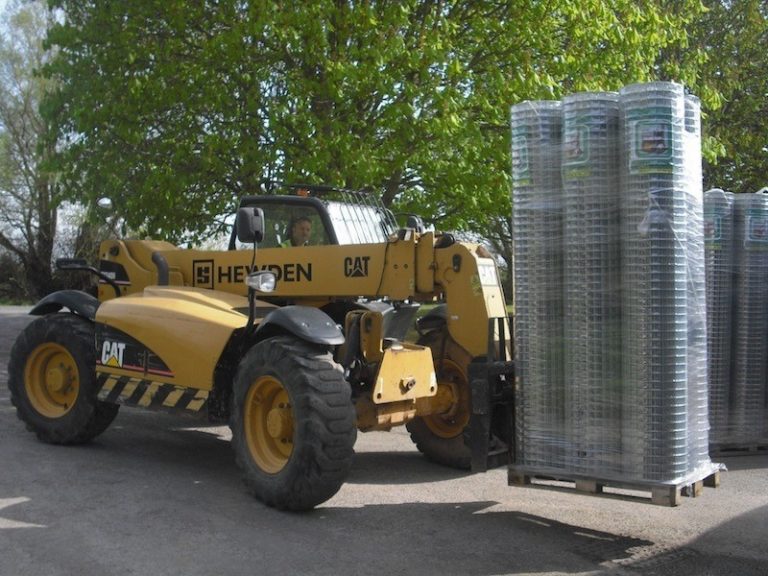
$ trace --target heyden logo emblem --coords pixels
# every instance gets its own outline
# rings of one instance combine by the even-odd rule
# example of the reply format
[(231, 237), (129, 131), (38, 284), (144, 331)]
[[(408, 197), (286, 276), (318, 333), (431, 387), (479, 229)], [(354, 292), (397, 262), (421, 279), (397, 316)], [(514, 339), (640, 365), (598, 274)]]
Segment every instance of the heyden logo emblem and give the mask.
[(124, 353), (126, 345), (125, 343), (117, 342), (113, 342), (106, 340), (102, 344), (101, 359), (102, 365), (116, 367), (122, 367), (123, 365)]

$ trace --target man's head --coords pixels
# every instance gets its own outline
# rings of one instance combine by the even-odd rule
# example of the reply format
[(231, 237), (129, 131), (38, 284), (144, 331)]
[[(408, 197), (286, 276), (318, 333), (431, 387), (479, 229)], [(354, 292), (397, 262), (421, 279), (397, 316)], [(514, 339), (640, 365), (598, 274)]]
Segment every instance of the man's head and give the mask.
[(292, 221), (291, 225), (290, 236), (291, 244), (294, 246), (302, 246), (308, 244), (310, 238), (312, 225), (310, 219), (306, 216), (299, 216)]

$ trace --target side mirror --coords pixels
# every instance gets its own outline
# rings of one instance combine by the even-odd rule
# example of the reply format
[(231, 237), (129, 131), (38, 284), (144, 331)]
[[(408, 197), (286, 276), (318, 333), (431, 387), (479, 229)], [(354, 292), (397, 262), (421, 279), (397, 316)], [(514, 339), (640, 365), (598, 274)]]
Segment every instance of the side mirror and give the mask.
[(263, 240), (264, 232), (264, 218), (263, 209), (251, 206), (246, 206), (238, 209), (235, 223), (238, 241), (242, 243), (259, 243)]

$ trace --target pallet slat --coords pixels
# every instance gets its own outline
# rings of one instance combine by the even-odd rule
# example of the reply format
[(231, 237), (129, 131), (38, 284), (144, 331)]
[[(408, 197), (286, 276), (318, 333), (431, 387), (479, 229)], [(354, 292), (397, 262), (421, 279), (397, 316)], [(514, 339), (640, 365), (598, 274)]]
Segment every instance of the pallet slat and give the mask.
[(768, 443), (746, 444), (729, 444), (724, 443), (720, 444), (714, 444), (710, 445), (710, 454), (713, 456), (742, 456), (768, 454)]
[(612, 479), (590, 478), (576, 475), (543, 473), (540, 471), (528, 470), (515, 467), (510, 467), (508, 474), (508, 485), (531, 486), (542, 488), (553, 487), (540, 482), (555, 482), (571, 484), (571, 488), (577, 492), (588, 494), (604, 494), (604, 488), (615, 488), (645, 492), (650, 494), (650, 503), (657, 505), (671, 507), (680, 505), (683, 497), (699, 497), (703, 492), (704, 487), (716, 488), (720, 486), (720, 472), (717, 468), (700, 478), (675, 484), (657, 483), (646, 481), (628, 481)]

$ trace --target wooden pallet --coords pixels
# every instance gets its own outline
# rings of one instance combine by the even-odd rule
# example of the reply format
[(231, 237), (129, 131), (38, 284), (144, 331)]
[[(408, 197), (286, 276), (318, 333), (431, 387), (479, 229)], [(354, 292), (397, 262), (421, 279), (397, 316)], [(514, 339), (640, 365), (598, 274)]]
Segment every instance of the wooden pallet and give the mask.
[(764, 455), (768, 454), (768, 443), (748, 444), (722, 443), (724, 444), (714, 444), (710, 445), (710, 456), (745, 456)]
[[(650, 493), (650, 500), (652, 504), (671, 507), (680, 505), (683, 497), (697, 497), (701, 495), (704, 487), (718, 488), (720, 484), (720, 474), (719, 467), (715, 466), (699, 479), (691, 480), (681, 483), (673, 484), (648, 481), (626, 481), (613, 479), (595, 478), (575, 474), (551, 473), (544, 473), (523, 467), (511, 465), (508, 472), (508, 485), (531, 486), (546, 488), (569, 488), (581, 493), (590, 494), (602, 494), (605, 488), (613, 488)], [(552, 482), (559, 483), (545, 485), (541, 482)]]

